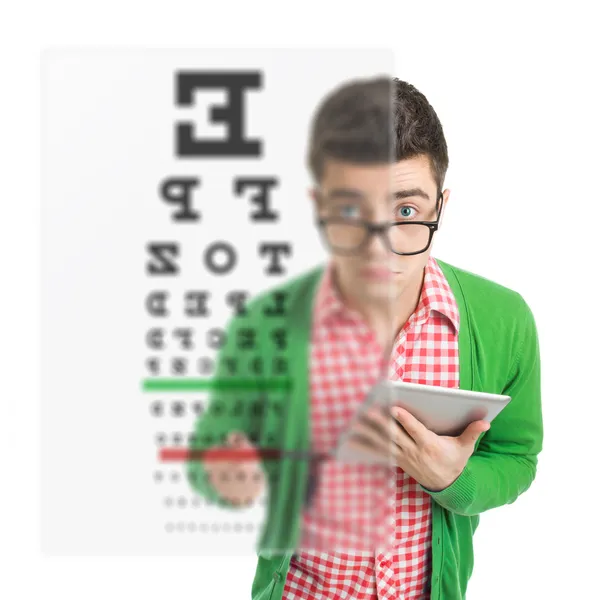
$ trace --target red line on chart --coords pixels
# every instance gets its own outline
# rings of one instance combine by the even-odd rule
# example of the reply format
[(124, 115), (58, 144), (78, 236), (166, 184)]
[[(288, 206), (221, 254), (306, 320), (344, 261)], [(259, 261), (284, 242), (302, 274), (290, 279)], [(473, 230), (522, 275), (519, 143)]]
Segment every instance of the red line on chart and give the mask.
[(262, 459), (270, 460), (288, 458), (310, 458), (314, 459), (319, 457), (319, 454), (310, 452), (285, 451), (274, 448), (251, 449), (221, 448), (210, 448), (205, 450), (185, 448), (162, 448), (159, 453), (159, 461), (164, 462), (201, 461), (227, 461), (232, 462)]

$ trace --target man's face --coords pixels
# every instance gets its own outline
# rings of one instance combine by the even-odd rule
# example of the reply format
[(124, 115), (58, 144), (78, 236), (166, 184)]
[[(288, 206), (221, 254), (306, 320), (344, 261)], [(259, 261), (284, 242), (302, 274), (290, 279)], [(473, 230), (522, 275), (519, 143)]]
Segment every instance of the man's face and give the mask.
[[(421, 155), (392, 164), (367, 166), (327, 160), (319, 187), (314, 194), (318, 215), (323, 218), (343, 219), (348, 222), (365, 221), (376, 223), (388, 222), (435, 221), (437, 217), (436, 208), (436, 186), (428, 157)], [(409, 256), (397, 255), (387, 248), (382, 238), (374, 234), (358, 253), (343, 255), (331, 252), (338, 281), (346, 295), (351, 294), (355, 300), (394, 300), (412, 285), (420, 284), (422, 274), (432, 248), (433, 243), (426, 252)], [(389, 233), (395, 250), (408, 251), (420, 249), (425, 246), (428, 238), (425, 228), (404, 226), (390, 228)], [(360, 237), (360, 230), (352, 226), (329, 226), (329, 236), (339, 247), (350, 248)], [(444, 207), (448, 199), (449, 190), (444, 190)]]

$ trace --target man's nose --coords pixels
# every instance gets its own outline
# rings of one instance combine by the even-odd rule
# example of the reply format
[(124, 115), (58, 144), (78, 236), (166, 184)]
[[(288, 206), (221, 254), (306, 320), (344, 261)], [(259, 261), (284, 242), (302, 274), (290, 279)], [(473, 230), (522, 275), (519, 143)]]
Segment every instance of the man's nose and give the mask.
[(377, 257), (386, 258), (389, 254), (389, 250), (383, 236), (386, 235), (385, 231), (378, 230), (371, 233), (369, 241), (366, 250), (368, 255), (373, 258)]

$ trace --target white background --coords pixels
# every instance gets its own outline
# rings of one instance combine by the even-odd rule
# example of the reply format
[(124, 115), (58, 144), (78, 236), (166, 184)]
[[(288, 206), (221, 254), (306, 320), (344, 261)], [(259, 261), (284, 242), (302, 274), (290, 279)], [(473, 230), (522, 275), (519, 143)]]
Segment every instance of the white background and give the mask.
[(390, 44), (396, 52), (397, 75), (421, 88), (438, 112), (449, 143), (451, 164), (447, 184), (453, 192), (435, 254), (453, 263), (520, 291), (534, 310), (541, 340), (546, 441), (535, 483), (515, 504), (483, 515), (476, 537), (476, 567), (469, 587), (468, 600), (506, 598), (593, 597), (599, 528), (595, 502), (598, 494), (596, 433), (598, 392), (590, 391), (597, 374), (599, 324), (593, 290), (598, 288), (597, 242), (598, 202), (597, 171), (600, 97), (595, 76), (598, 51), (592, 3), (483, 3), (370, 2), (352, 11), (348, 2), (305, 2), (300, 6), (257, 2), (236, 6), (172, 1), (160, 11), (148, 3), (107, 0), (100, 2), (22, 2), (4, 10), (1, 21), (0, 143), (2, 150), (1, 252), (4, 283), (1, 296), (2, 380), (0, 512), (2, 516), (0, 596), (10, 598), (59, 597), (66, 600), (167, 596), (247, 598), (255, 566), (254, 557), (225, 560), (220, 558), (43, 558), (39, 548), (39, 151), (39, 50), (49, 45), (132, 45), (144, 47), (374, 45)]

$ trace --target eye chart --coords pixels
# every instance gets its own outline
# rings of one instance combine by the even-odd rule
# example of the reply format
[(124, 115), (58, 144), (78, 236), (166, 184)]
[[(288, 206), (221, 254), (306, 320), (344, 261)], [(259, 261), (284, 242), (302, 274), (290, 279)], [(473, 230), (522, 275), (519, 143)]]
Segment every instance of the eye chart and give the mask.
[(205, 503), (186, 481), (183, 462), (160, 460), (162, 451), (186, 450), (196, 420), (205, 408), (216, 355), (228, 320), (247, 300), (323, 262), (327, 258), (314, 228), (306, 150), (311, 116), (325, 94), (348, 79), (392, 73), (391, 51), (356, 49), (176, 49), (52, 49), (42, 56), (42, 457), (42, 549), (47, 554), (97, 555), (126, 554), (219, 554), (252, 552), (266, 513), (262, 503), (235, 512)]

